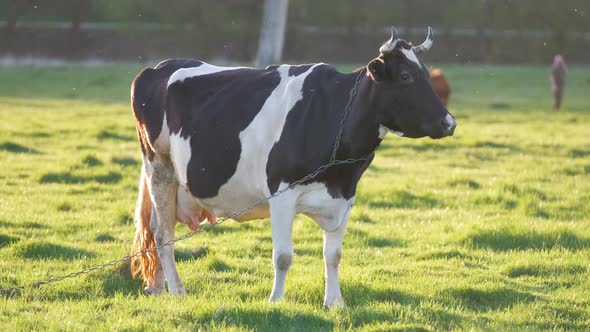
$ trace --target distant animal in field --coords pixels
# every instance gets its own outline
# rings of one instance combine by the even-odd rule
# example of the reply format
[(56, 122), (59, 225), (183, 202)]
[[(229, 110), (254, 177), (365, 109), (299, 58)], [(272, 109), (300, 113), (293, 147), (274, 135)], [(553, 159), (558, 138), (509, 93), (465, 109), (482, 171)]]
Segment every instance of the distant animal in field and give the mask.
[(566, 83), (568, 72), (567, 66), (563, 57), (563, 56), (558, 54), (554, 56), (550, 77), (551, 87), (554, 99), (554, 110), (559, 111), (561, 107), (565, 85)]
[[(196, 60), (167, 60), (152, 68), (146, 68), (132, 81), (131, 98), (143, 159), (135, 218), (136, 231), (133, 252), (163, 245), (173, 239), (176, 222), (186, 223), (195, 231), (200, 222), (230, 215), (284, 189), (330, 162), (337, 136), (341, 137), (335, 156), (337, 160), (358, 159), (353, 162), (331, 167), (247, 212), (232, 217), (236, 222), (270, 217), (273, 248), (274, 282), (269, 302), (283, 299), (287, 273), (293, 261), (292, 228), (295, 216), (302, 213), (314, 220), (323, 231), (325, 271), (325, 307), (343, 306), (338, 277), (344, 235), (359, 179), (371, 163), (376, 149), (388, 132), (410, 138), (429, 137), (437, 139), (452, 135), (457, 123), (432, 89), (427, 68), (416, 56), (432, 46), (431, 29), (425, 42), (416, 46), (398, 38), (393, 28), (391, 38), (379, 48), (379, 55), (365, 66), (351, 73), (341, 73), (335, 67), (323, 63), (300, 65), (275, 65), (262, 69), (243, 67), (219, 67)], [(164, 293), (166, 281), (169, 294), (187, 294), (176, 268), (173, 244), (147, 252), (132, 261), (132, 272), (146, 280), (148, 294)], [(351, 102), (348, 117), (344, 116), (353, 89), (357, 92)]]
[(434, 90), (440, 98), (445, 106), (448, 106), (449, 98), (451, 93), (451, 89), (448, 81), (439, 69), (433, 69), (429, 71), (430, 77), (431, 82)]

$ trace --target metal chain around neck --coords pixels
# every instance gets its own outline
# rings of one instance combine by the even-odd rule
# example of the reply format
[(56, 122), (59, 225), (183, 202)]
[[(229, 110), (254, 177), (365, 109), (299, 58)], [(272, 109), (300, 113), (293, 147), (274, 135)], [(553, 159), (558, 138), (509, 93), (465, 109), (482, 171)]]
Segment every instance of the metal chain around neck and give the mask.
[(357, 93), (359, 84), (363, 76), (364, 68), (359, 73), (356, 79), (355, 84), (350, 92), (348, 103), (340, 123), (339, 129), (329, 163), (323, 165), (307, 175), (270, 195), (259, 200), (241, 209), (235, 211), (217, 220), (216, 224), (205, 224), (196, 231), (191, 231), (181, 236), (159, 245), (98, 265), (91, 267), (85, 268), (79, 271), (60, 276), (53, 277), (43, 280), (23, 285), (6, 288), (0, 288), (0, 294), (10, 298), (15, 296), (20, 291), (27, 288), (36, 288), (45, 285), (86, 274), (125, 262), (129, 262), (131, 258), (138, 257), (176, 243), (191, 237), (198, 233), (206, 231), (228, 220), (236, 217), (258, 206), (263, 204), (300, 184), (312, 179), (332, 166), (347, 164), (351, 164), (369, 159), (373, 151), (359, 158), (351, 158), (340, 160), (335, 159), (340, 142), (345, 121), (349, 113)]
[(359, 72), (354, 85), (352, 89), (350, 90), (348, 103), (345, 109), (345, 111), (341, 120), (338, 133), (336, 137), (334, 146), (330, 160), (330, 162), (334, 162), (336, 159), (337, 151), (339, 147), (344, 127), (344, 124), (352, 107), (355, 98), (361, 81), (364, 75), (365, 67), (363, 67)]

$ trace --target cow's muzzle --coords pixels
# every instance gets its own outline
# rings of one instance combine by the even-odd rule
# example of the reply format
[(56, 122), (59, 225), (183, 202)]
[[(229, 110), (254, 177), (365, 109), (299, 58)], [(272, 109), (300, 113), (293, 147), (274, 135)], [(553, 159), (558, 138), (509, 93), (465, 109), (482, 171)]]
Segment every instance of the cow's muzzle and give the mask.
[(456, 121), (454, 117), (449, 113), (447, 113), (447, 115), (441, 120), (441, 124), (443, 128), (443, 130), (445, 134), (444, 136), (452, 136), (456, 127)]
[(440, 126), (438, 130), (437, 129), (435, 134), (428, 135), (430, 136), (430, 137), (434, 139), (438, 139), (449, 136), (452, 136), (456, 127), (456, 121), (454, 117), (449, 113), (448, 113), (441, 119), (440, 124)]

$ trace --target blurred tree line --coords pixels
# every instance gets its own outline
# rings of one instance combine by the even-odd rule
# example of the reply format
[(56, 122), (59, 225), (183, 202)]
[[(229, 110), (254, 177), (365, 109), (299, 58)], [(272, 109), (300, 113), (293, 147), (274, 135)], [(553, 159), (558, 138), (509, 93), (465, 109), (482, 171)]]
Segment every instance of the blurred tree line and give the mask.
[[(404, 38), (420, 42), (425, 27), (431, 25), (438, 33), (437, 41), (443, 40), (456, 48), (447, 46), (432, 60), (467, 62), (546, 62), (546, 58), (553, 53), (570, 53), (578, 62), (590, 62), (586, 54), (590, 41), (590, 0), (584, 0), (290, 0), (285, 55), (287, 59), (303, 60), (358, 61), (375, 52), (374, 48), (385, 38), (385, 28), (393, 24), (399, 27)], [(181, 54), (225, 57), (237, 60), (253, 60), (258, 38), (263, 1), (259, 0), (65, 0), (0, 0), (0, 27), (2, 31), (0, 53), (18, 53), (27, 49), (21, 39), (28, 39), (30, 47), (41, 49), (53, 45), (69, 45), (72, 49), (99, 47), (97, 56), (128, 57), (122, 48), (129, 47), (147, 57), (174, 55), (175, 48)], [(58, 39), (61, 35), (61, 42), (44, 42), (41, 38)], [(111, 47), (102, 43), (109, 39), (116, 44)], [(81, 50), (77, 56), (84, 56), (93, 52)], [(135, 45), (138, 40), (151, 45)]]

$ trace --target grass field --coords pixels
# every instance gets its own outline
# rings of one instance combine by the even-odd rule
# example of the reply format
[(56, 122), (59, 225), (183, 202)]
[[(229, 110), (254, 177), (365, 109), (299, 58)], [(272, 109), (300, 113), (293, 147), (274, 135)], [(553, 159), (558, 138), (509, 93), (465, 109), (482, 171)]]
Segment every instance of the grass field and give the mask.
[[(272, 284), (271, 240), (269, 220), (240, 224), (231, 222), (179, 243), (177, 250), (178, 269), (190, 295), (184, 298), (143, 296), (141, 282), (130, 278), (127, 266), (112, 268), (35, 289), (27, 289), (13, 298), (0, 297), (0, 330), (199, 330), (452, 330), (590, 330), (590, 97), (590, 67), (571, 67), (563, 112), (552, 112), (546, 67), (442, 66), (453, 86), (450, 108), (459, 121), (455, 136), (444, 140), (412, 140), (388, 136), (361, 182), (344, 243), (344, 254), (340, 272), (346, 310), (322, 309), (323, 287), (322, 234), (312, 221), (300, 216), (294, 226), (295, 261), (289, 275), (285, 301), (276, 305), (266, 303)], [(0, 68), (0, 288), (29, 283), (89, 267), (128, 254), (134, 231), (132, 217), (140, 168), (140, 154), (128, 99), (130, 82), (139, 66), (114, 65), (100, 67)], [(178, 225), (177, 235), (189, 231), (185, 225)], [(195, 248), (203, 255), (193, 258)]]

